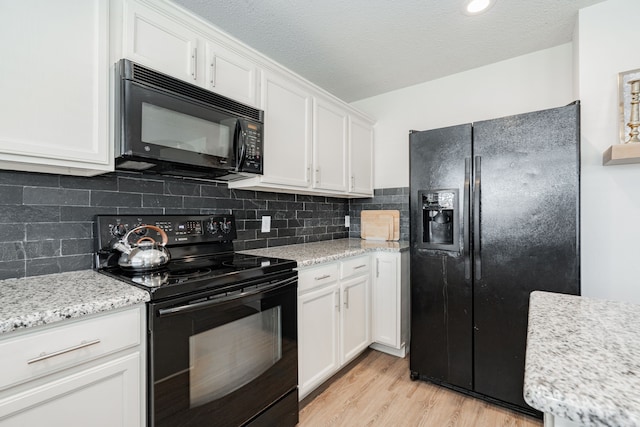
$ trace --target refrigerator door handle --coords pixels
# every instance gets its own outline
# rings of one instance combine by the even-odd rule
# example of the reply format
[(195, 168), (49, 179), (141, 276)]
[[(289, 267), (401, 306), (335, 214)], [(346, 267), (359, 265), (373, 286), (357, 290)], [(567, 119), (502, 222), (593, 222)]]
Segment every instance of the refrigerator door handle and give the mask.
[(471, 279), (471, 266), (470, 247), (471, 243), (470, 222), (470, 212), (469, 208), (470, 198), (471, 163), (471, 158), (465, 158), (465, 179), (464, 184), (463, 207), (463, 225), (462, 234), (463, 252), (465, 271), (465, 279), (467, 280)]
[(474, 178), (474, 184), (473, 219), (474, 223), (473, 236), (474, 258), (474, 265), (475, 279), (480, 281), (481, 277), (481, 231), (480, 226), (481, 222), (480, 219), (481, 181), (481, 156), (475, 156)]

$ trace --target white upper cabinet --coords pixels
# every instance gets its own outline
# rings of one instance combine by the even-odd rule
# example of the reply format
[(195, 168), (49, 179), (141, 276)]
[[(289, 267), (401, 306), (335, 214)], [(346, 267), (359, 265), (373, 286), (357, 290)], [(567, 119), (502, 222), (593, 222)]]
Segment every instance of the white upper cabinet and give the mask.
[(102, 0), (61, 0), (53, 2), (45, 0), (26, 1), (3, 1), (0, 10), (0, 97), (0, 168), (7, 169), (80, 175), (93, 175), (113, 170), (113, 154), (110, 141), (109, 120), (109, 2)]
[(246, 104), (257, 107), (257, 63), (249, 58), (215, 41), (211, 35), (198, 32), (196, 26), (190, 27), (183, 22), (189, 17), (178, 17), (160, 7), (154, 8), (133, 0), (125, 0), (123, 8), (123, 56), (140, 64)]
[(360, 194), (369, 196), (373, 194), (373, 128), (371, 124), (353, 116), (350, 116), (349, 137), (349, 192), (355, 194)]
[[(124, 56), (133, 61), (174, 77), (194, 84), (203, 79), (204, 53), (199, 39), (196, 33), (178, 22), (150, 8), (144, 6), (134, 1), (125, 1), (123, 15), (124, 21), (123, 29), (124, 35), (123, 40)], [(202, 59), (198, 61), (200, 55)]]
[(257, 76), (257, 67), (254, 62), (242, 56), (211, 41), (207, 41), (205, 45), (206, 47), (206, 70), (205, 75), (206, 77), (205, 88), (240, 102), (253, 106), (257, 106), (257, 92), (256, 88)]
[(259, 178), (263, 183), (304, 188), (310, 186), (311, 150), (311, 142), (312, 98), (310, 94), (297, 84), (279, 75), (264, 71), (262, 82), (262, 108), (265, 112), (264, 139), (264, 175)]
[(313, 188), (343, 192), (347, 192), (347, 139), (348, 117), (346, 110), (336, 103), (317, 97), (314, 103), (313, 142)]

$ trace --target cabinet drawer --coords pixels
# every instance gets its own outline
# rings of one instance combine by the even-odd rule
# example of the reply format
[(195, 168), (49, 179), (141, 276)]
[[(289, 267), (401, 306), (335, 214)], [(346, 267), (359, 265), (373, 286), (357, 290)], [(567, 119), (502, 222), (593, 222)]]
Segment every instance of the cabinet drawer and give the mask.
[(367, 273), (370, 271), (370, 255), (365, 255), (345, 260), (340, 262), (340, 278), (342, 279), (359, 275)]
[(299, 287), (298, 285), (299, 292), (304, 292), (313, 289), (317, 287), (337, 281), (339, 277), (338, 272), (338, 262), (333, 262), (331, 263), (325, 264), (319, 267), (313, 267), (301, 269), (299, 271)]
[(141, 326), (141, 309), (138, 308), (93, 318), (84, 319), (70, 323), (62, 322), (57, 326), (0, 341), (0, 390), (10, 386), (47, 375), (57, 371), (89, 361), (113, 352), (140, 344)]

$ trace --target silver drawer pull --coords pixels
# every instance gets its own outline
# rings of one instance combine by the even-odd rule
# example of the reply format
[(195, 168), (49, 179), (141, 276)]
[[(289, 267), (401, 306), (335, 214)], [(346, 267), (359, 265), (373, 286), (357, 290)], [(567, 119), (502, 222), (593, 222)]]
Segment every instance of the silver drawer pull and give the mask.
[(366, 264), (364, 264), (360, 265), (352, 268), (355, 269), (353, 270), (363, 268), (367, 266)]
[(332, 277), (330, 276), (332, 275), (322, 275), (324, 276), (315, 277), (315, 280), (322, 280), (328, 278)]
[(79, 344), (68, 348), (56, 351), (48, 354), (42, 353), (37, 357), (31, 359), (27, 361), (27, 364), (32, 364), (44, 360), (73, 351), (93, 345), (100, 343), (100, 339), (96, 339), (89, 341), (83, 341)]

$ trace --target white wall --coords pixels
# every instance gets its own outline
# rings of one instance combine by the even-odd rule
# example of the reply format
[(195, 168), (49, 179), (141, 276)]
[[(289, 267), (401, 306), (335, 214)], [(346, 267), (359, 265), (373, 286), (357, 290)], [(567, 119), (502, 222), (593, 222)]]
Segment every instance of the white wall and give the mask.
[(579, 17), (579, 25), (577, 45), (579, 66), (579, 90), (582, 103), (581, 113), (582, 179), (581, 183), (582, 249), (582, 295), (640, 303), (640, 164), (602, 167), (602, 154), (610, 145), (618, 143), (617, 76), (619, 72), (640, 68), (640, 0), (611, 0), (581, 10)]
[(374, 188), (405, 187), (409, 185), (408, 158), (408, 130), (424, 130), (494, 118), (565, 105), (574, 101), (572, 43), (563, 45), (526, 55), (366, 99), (353, 103), (356, 108), (368, 113), (377, 120), (375, 128), (375, 163)]

